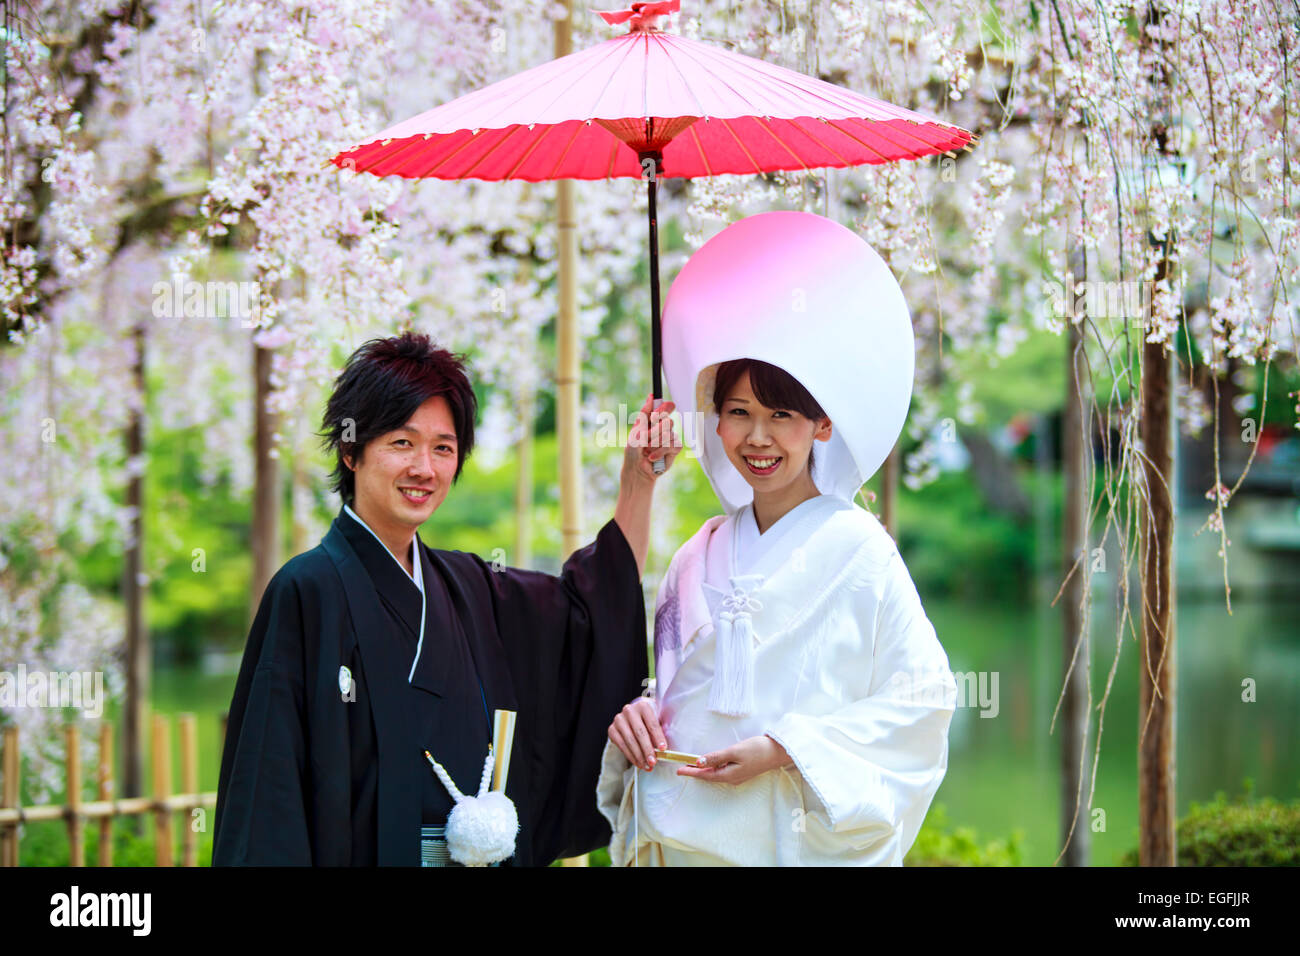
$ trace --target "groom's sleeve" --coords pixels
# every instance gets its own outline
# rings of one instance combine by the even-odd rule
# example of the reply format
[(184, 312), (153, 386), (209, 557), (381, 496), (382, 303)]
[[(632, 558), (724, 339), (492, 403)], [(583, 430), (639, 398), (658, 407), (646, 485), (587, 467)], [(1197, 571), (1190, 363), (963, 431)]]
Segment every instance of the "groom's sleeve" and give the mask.
[(304, 606), (299, 586), (286, 566), (269, 582), (250, 632), (230, 708), (215, 811), (213, 865), (311, 865), (313, 861), (306, 806), (308, 781), (303, 672)]
[(480, 560), (481, 572), (488, 577), (496, 621), (521, 708), (517, 727), (531, 736), (534, 772), (523, 810), (529, 815), (530, 860), (538, 865), (608, 845), (611, 828), (597, 807), (595, 790), (610, 722), (623, 705), (640, 694), (648, 672), (648, 644), (644, 601), (634, 555), (616, 522), (611, 520), (601, 529), (594, 542), (572, 554), (558, 576), (506, 567), (496, 572)]

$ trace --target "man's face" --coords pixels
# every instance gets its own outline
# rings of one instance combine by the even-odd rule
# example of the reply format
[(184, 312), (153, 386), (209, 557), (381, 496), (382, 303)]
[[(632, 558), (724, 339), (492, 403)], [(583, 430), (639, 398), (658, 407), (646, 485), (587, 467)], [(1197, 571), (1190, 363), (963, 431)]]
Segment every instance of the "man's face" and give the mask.
[(402, 427), (371, 440), (365, 447), (359, 460), (344, 458), (355, 474), (354, 510), (373, 528), (379, 525), (392, 529), (416, 529), (431, 516), (444, 500), (457, 469), (458, 447), (451, 410), (444, 396), (436, 396), (425, 401)]

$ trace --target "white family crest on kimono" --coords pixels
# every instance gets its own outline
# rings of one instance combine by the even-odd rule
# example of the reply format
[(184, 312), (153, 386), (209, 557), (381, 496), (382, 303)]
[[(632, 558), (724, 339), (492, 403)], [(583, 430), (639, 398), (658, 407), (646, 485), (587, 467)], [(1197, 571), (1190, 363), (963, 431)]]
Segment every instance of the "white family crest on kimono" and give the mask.
[[(947, 735), (957, 691), (944, 654), (894, 543), (874, 516), (842, 498), (824, 494), (795, 507), (760, 536), (751, 507), (711, 519), (673, 556), (656, 604), (656, 684), (661, 722), (670, 749), (698, 753), (716, 750), (752, 736), (767, 734), (783, 745), (795, 764), (734, 786), (677, 776), (673, 764), (661, 760), (651, 772), (636, 772), (613, 744), (606, 745), (597, 802), (613, 828), (610, 856), (617, 866), (635, 859), (634, 834), (640, 841), (641, 861), (681, 865), (901, 865), (947, 767)], [(718, 713), (709, 700), (723, 613), (746, 614), (753, 647), (752, 711), (739, 715)]]

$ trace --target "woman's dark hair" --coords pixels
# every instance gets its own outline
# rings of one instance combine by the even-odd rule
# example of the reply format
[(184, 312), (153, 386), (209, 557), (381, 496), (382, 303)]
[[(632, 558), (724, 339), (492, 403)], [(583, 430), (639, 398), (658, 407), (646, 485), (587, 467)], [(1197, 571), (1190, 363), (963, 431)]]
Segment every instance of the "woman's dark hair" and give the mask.
[[(808, 390), (792, 376), (781, 368), (762, 361), (750, 359), (739, 359), (721, 363), (717, 370), (713, 395), (714, 410), (721, 416), (722, 406), (737, 381), (748, 371), (752, 390), (757, 400), (767, 408), (796, 412), (816, 422), (827, 415)], [(810, 447), (807, 468), (811, 476), (814, 460), (813, 449)]]
[(361, 460), (365, 446), (374, 439), (404, 425), (425, 401), (441, 394), (449, 405), (457, 438), (457, 467), (453, 482), (457, 480), (473, 446), (477, 400), (464, 366), (465, 357), (437, 347), (427, 335), (408, 331), (397, 337), (367, 340), (348, 360), (336, 383), (324, 414), (321, 435), (326, 449), (335, 453), (336, 461), (330, 483), (348, 505), (353, 503), (356, 476), (343, 459), (352, 455), (354, 465)]

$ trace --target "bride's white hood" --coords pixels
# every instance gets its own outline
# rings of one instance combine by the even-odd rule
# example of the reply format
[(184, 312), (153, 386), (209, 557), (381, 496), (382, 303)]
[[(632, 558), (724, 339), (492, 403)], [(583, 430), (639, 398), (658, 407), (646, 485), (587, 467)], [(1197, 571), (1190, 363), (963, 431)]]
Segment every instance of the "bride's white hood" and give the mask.
[(728, 515), (752, 501), (752, 488), (731, 463), (716, 433), (718, 415), (711, 398), (718, 364), (735, 359), (756, 359), (783, 368), (808, 390), (832, 421), (831, 440), (816, 443), (812, 479), (820, 492), (850, 500), (882, 464), (899, 437), (910, 403), (914, 371), (914, 339), (909, 312), (899, 285), (881, 257), (859, 236), (832, 220), (807, 212), (777, 211), (742, 219), (722, 230), (695, 253), (678, 274), (665, 301), (662, 322), (664, 366), (669, 392), (685, 422), (684, 433)]

